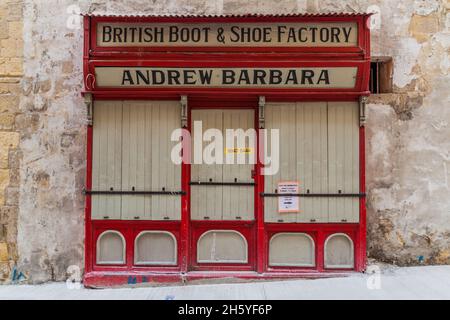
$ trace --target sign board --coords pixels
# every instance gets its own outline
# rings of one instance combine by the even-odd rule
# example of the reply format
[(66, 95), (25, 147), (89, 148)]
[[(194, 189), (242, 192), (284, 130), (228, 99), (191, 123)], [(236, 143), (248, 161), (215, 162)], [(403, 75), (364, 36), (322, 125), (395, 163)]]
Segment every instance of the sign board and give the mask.
[[(299, 206), (299, 197), (295, 196), (278, 196), (278, 213), (294, 213), (300, 211)], [(284, 181), (278, 183), (278, 194), (299, 194), (299, 181)]]
[(356, 47), (358, 43), (358, 26), (356, 22), (284, 22), (270, 23), (266, 22), (258, 23), (197, 23), (193, 24), (187, 23), (170, 23), (98, 22), (96, 31), (97, 47), (150, 47), (154, 46), (163, 47), (249, 47), (253, 46), (264, 47)]
[(100, 88), (129, 87), (200, 87), (211, 88), (240, 87), (271, 88), (338, 88), (347, 89), (354, 88), (356, 83), (357, 67), (323, 67), (261, 68), (213, 68), (201, 67), (197, 68), (187, 67), (118, 67), (96, 66), (95, 71), (96, 86)]

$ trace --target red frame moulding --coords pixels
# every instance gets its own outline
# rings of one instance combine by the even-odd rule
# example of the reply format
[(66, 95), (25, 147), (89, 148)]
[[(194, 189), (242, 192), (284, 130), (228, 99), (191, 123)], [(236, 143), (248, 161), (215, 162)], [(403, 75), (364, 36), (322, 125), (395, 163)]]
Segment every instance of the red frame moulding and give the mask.
[[(221, 53), (225, 52), (230, 54), (237, 53), (263, 53), (288, 54), (294, 57), (315, 57), (319, 54), (344, 56), (352, 58), (367, 58), (369, 55), (369, 40), (366, 36), (367, 22), (370, 14), (362, 14), (358, 15), (350, 15), (332, 16), (328, 15), (318, 16), (304, 16), (300, 15), (292, 16), (248, 16), (244, 17), (234, 16), (209, 17), (193, 16), (186, 17), (166, 16), (119, 17), (107, 16), (85, 16), (85, 22), (89, 23), (90, 28), (92, 31), (90, 41), (90, 54), (95, 57), (108, 58), (122, 55), (126, 57), (137, 56), (142, 59), (148, 56), (156, 57), (155, 53), (161, 53), (166, 54), (167, 51), (179, 53), (181, 57), (181, 53)], [(358, 27), (358, 45), (355, 47), (279, 47), (271, 47), (245, 46), (238, 47), (190, 46), (170, 47), (159, 46), (145, 47), (121, 46), (101, 47), (97, 46), (97, 33), (96, 35), (97, 24), (104, 22), (131, 23), (164, 23), (191, 24), (208, 23), (212, 22), (217, 23), (241, 23), (245, 24), (258, 23), (291, 22), (318, 23), (341, 22), (356, 22)], [(227, 59), (234, 55), (226, 55)], [(252, 57), (258, 59), (257, 55)]]
[[(264, 177), (261, 173), (262, 165), (258, 160), (255, 166), (255, 221), (190, 221), (190, 165), (182, 163), (182, 178), (181, 185), (186, 194), (181, 197), (181, 221), (149, 221), (91, 220), (91, 196), (86, 194), (85, 219), (85, 268), (84, 285), (89, 286), (106, 286), (148, 282), (172, 282), (210, 278), (233, 277), (248, 279), (302, 277), (324, 277), (348, 274), (352, 270), (333, 270), (324, 268), (324, 243), (327, 236), (339, 231), (350, 236), (354, 243), (355, 263), (354, 271), (363, 271), (366, 266), (366, 220), (365, 197), (360, 197), (360, 222), (355, 224), (264, 223), (264, 201), (259, 195), (264, 189)], [(218, 54), (211, 48), (190, 48), (202, 56), (198, 61), (192, 54), (187, 57), (183, 52), (171, 53), (159, 52), (161, 48), (144, 52), (128, 48), (100, 49), (95, 47), (95, 29), (90, 28), (95, 21), (154, 21), (180, 21), (173, 17), (119, 17), (84, 17), (84, 64), (85, 86), (88, 75), (93, 73), (94, 66), (230, 66), (265, 67), (298, 66), (358, 66), (358, 72), (355, 89), (324, 89), (320, 90), (276, 89), (204, 88), (150, 89), (92, 88), (86, 92), (92, 93), (94, 100), (134, 99), (167, 100), (179, 99), (181, 95), (188, 95), (188, 130), (191, 130), (191, 108), (208, 108), (212, 102), (215, 108), (250, 108), (255, 110), (255, 128), (259, 133), (257, 99), (259, 95), (264, 95), (267, 101), (357, 101), (360, 96), (369, 95), (368, 84), (370, 65), (370, 38), (368, 30), (368, 15), (361, 16), (325, 17), (329, 21), (357, 21), (359, 26), (358, 48), (322, 48), (318, 51), (301, 49), (301, 54), (290, 50), (258, 55), (247, 53), (250, 49), (254, 52), (267, 51), (256, 48), (233, 48), (222, 55)], [(195, 241), (203, 230), (225, 228), (234, 229), (244, 234), (249, 243), (249, 262), (243, 265), (197, 264)], [(303, 232), (312, 236), (315, 241), (316, 264), (314, 268), (268, 267), (268, 241), (273, 234), (280, 231)], [(166, 230), (172, 232), (177, 239), (178, 249), (178, 266), (133, 266), (134, 239), (140, 230)], [(95, 264), (96, 236), (108, 228), (121, 231), (126, 240), (126, 265), (100, 266)], [(360, 125), (359, 137), (360, 155), (360, 192), (365, 193), (365, 127)], [(87, 126), (87, 164), (86, 189), (92, 189), (92, 157), (93, 127)], [(235, 21), (240, 19), (191, 17), (186, 22), (201, 22), (207, 19)], [(319, 17), (311, 18), (283, 17), (288, 21), (324, 21)], [(278, 21), (275, 17), (254, 17), (247, 22)], [(140, 60), (151, 56), (152, 60)], [(335, 57), (345, 57), (341, 61)], [(315, 60), (309, 60), (313, 55)]]

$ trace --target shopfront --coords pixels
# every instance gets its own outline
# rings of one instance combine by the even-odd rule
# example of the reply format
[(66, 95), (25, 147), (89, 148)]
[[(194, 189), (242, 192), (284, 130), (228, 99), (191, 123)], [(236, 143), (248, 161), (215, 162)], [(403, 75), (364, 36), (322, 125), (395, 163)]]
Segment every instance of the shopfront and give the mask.
[(370, 50), (367, 14), (334, 14), (298, 15), (188, 16), (84, 16), (84, 95), (89, 116), (86, 196), (85, 285), (97, 286), (227, 277), (252, 278), (272, 278), (317, 276), (364, 270), (366, 255), (364, 156), (365, 97), (369, 94)]

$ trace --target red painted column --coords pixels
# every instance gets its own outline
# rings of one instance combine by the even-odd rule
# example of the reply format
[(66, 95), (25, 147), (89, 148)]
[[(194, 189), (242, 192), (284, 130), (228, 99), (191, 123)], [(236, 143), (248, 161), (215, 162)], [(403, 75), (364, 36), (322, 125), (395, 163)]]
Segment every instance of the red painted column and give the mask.
[[(360, 220), (359, 229), (357, 234), (359, 245), (359, 250), (357, 254), (357, 260), (356, 270), (361, 272), (365, 270), (367, 265), (367, 227), (366, 204), (366, 196), (360, 198)], [(365, 86), (363, 90), (369, 92), (370, 62), (370, 31), (369, 27), (370, 23), (370, 16), (368, 16), (363, 18), (363, 32), (361, 33), (365, 35), (366, 49), (364, 57), (367, 62), (366, 66), (365, 75), (363, 82)], [(366, 194), (365, 175), (365, 169), (366, 165), (365, 161), (366, 157), (365, 148), (365, 126), (364, 124), (360, 126), (359, 136), (360, 160), (360, 192)]]
[(259, 273), (263, 273), (266, 269), (267, 259), (266, 240), (264, 224), (264, 198), (260, 196), (260, 193), (264, 192), (264, 177), (262, 173), (263, 164), (259, 156), (264, 154), (264, 148), (263, 144), (264, 140), (260, 135), (262, 132), (259, 127), (259, 110), (257, 106), (255, 114), (255, 126), (257, 133), (256, 143), (257, 159), (255, 169), (255, 192), (256, 226), (256, 271)]
[[(190, 187), (189, 183), (190, 179), (190, 163), (185, 163), (183, 160), (181, 170), (182, 183), (181, 181), (182, 190), (187, 193), (181, 197), (181, 213), (180, 248), (182, 260), (181, 259), (180, 263), (181, 272), (184, 273), (188, 272), (191, 259), (190, 254), (191, 254), (190, 245)], [(186, 151), (186, 148), (191, 148), (190, 140), (184, 137), (183, 138), (183, 156)], [(186, 129), (191, 133), (191, 123), (190, 125), (191, 114), (188, 103), (188, 112), (187, 127)], [(190, 151), (189, 153), (192, 159), (192, 155)]]
[(316, 254), (317, 252), (316, 261), (316, 267), (319, 272), (323, 272), (325, 268), (324, 263), (324, 256), (325, 252), (324, 248), (325, 244), (325, 236), (323, 231), (320, 227), (316, 235)]
[[(366, 223), (367, 223), (366, 214), (366, 196), (360, 198), (360, 226), (358, 231), (359, 251), (357, 254), (357, 263), (356, 267), (357, 271), (364, 271), (366, 267), (366, 237), (367, 228)], [(365, 180), (365, 126), (360, 126), (359, 136), (360, 140), (359, 142), (360, 154), (360, 193), (366, 193)]]
[[(84, 248), (85, 252), (85, 273), (89, 272), (93, 270), (93, 253), (92, 238), (91, 213), (91, 195), (86, 194), (85, 199), (85, 246)], [(87, 133), (86, 141), (87, 145), (86, 154), (86, 169), (85, 188), (89, 191), (92, 187), (92, 152), (93, 132), (93, 128), (91, 124), (88, 123), (86, 135)], [(83, 52), (83, 65), (84, 77), (87, 77), (89, 70), (88, 66), (89, 60), (90, 38), (90, 17), (85, 16), (83, 19), (84, 43)], [(85, 89), (87, 88), (87, 84), (85, 81), (84, 84)]]
[[(86, 194), (85, 215), (85, 273), (89, 272), (93, 270), (92, 262), (93, 262), (92, 252), (93, 248), (92, 243), (93, 239), (92, 238), (91, 213), (91, 195)], [(87, 158), (86, 181), (86, 189), (90, 190), (92, 186), (92, 154), (93, 128), (90, 124), (87, 127)]]

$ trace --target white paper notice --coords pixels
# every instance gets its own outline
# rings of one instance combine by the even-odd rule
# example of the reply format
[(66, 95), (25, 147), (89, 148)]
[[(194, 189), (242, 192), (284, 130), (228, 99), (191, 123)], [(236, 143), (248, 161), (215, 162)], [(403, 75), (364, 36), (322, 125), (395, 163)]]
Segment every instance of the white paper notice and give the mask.
[[(278, 199), (278, 212), (283, 213), (295, 212), (299, 212), (299, 197), (295, 196), (279, 196)], [(278, 194), (299, 194), (299, 181), (285, 181), (278, 183)]]

